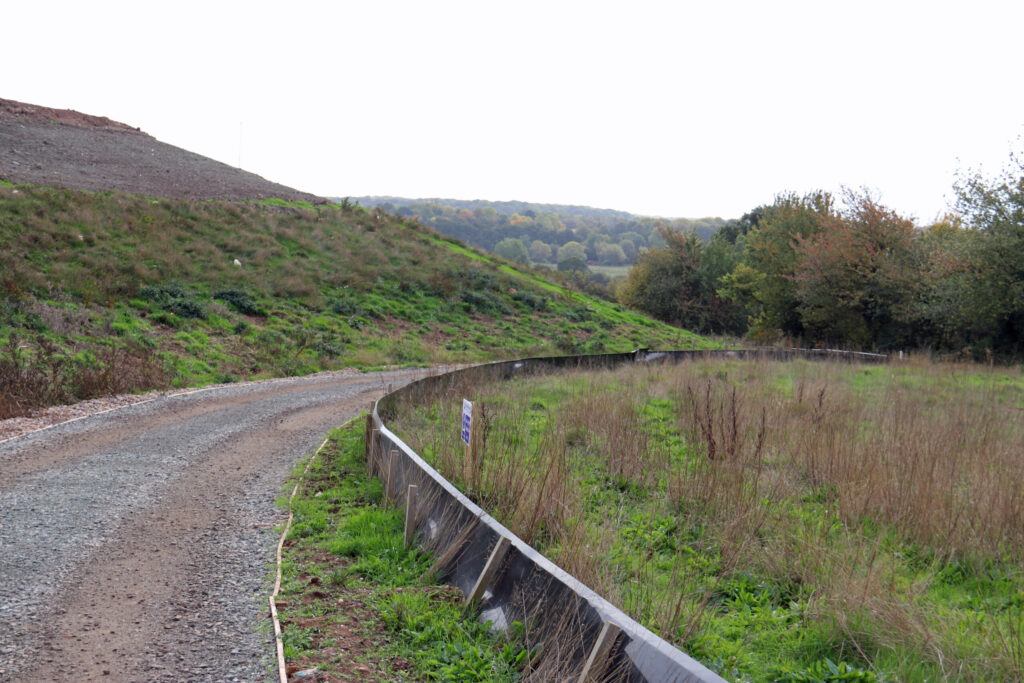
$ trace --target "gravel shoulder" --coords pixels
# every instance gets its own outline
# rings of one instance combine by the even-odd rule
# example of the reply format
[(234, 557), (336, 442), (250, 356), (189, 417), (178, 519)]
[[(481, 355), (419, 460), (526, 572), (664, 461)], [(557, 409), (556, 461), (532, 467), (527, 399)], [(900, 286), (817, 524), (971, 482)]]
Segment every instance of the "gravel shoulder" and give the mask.
[[(75, 409), (104, 411), (0, 442), (0, 600), (0, 680), (257, 681), (272, 677), (273, 645), (266, 613), (268, 567), (272, 561), (275, 537), (271, 530), (282, 515), (273, 503), (294, 463), (317, 447), (328, 430), (350, 419), (386, 390), (427, 373), (407, 370), (361, 375), (326, 373), (310, 377), (242, 384), (184, 393), (148, 395), (139, 403), (118, 407), (119, 398)], [(20, 423), (20, 432), (43, 424), (59, 410), (33, 424)]]

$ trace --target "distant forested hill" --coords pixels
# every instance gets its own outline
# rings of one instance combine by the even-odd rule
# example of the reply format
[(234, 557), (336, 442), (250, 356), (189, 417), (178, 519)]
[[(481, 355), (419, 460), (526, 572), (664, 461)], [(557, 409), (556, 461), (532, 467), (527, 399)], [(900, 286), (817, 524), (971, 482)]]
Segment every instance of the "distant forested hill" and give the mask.
[(364, 205), (379, 206), (383, 203), (389, 203), (397, 207), (406, 207), (418, 204), (434, 204), (472, 211), (482, 207), (491, 207), (501, 214), (510, 216), (517, 214), (522, 215), (548, 213), (573, 216), (600, 221), (611, 222), (636, 218), (634, 214), (618, 210), (597, 208), (587, 206), (535, 203), (519, 201), (503, 201), (469, 200), (439, 198), (413, 199), (389, 196), (370, 196), (350, 199)]
[(592, 265), (629, 265), (647, 248), (664, 244), (658, 227), (694, 232), (706, 241), (726, 222), (722, 218), (672, 219), (639, 216), (620, 211), (582, 206), (531, 203), (519, 201), (460, 200), (439, 198), (413, 199), (385, 196), (349, 198), (360, 205), (379, 208), (400, 216), (416, 217), (439, 232), (515, 260), (543, 263), (579, 263), (582, 246), (583, 261)]

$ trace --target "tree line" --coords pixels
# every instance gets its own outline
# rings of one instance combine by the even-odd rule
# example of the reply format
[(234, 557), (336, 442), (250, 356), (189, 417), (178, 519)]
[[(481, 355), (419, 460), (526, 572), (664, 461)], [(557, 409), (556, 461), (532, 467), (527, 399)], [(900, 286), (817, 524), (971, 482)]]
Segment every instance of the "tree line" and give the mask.
[(557, 264), (561, 270), (586, 272), (588, 265), (632, 265), (643, 251), (653, 247), (663, 246), (662, 229), (693, 231), (707, 240), (725, 222), (722, 218), (674, 219), (643, 217), (619, 211), (578, 206), (473, 200), (438, 199), (417, 200), (394, 197), (357, 197), (353, 201), (405, 217), (413, 218), (441, 233), (522, 263)]
[(647, 249), (615, 291), (618, 301), (676, 325), (704, 333), (743, 335), (764, 343), (786, 337), (799, 343), (885, 351), (909, 348), (924, 348), (979, 357), (1019, 357), (1024, 355), (1024, 162), (1014, 155), (1008, 168), (995, 178), (972, 173), (957, 180), (955, 209), (941, 220), (924, 227), (886, 207), (866, 191), (845, 191), (839, 198), (822, 191), (801, 195), (786, 193), (723, 226), (707, 241), (692, 231), (659, 227), (664, 244)]

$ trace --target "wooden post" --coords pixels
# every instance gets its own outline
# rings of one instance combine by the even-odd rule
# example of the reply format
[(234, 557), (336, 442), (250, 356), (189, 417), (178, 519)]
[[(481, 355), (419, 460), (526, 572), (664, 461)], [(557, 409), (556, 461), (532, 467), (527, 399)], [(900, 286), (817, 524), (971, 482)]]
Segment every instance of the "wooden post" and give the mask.
[(417, 485), (410, 484), (407, 489), (404, 535), (404, 545), (407, 547), (413, 543), (416, 525), (417, 504), (417, 493), (418, 489)]
[(379, 430), (375, 428), (371, 430), (370, 452), (368, 462), (369, 473), (373, 476), (379, 476), (379, 466), (378, 459)]
[(591, 681), (598, 681), (604, 673), (607, 666), (612, 647), (621, 629), (613, 623), (606, 621), (592, 649), (579, 679), (579, 683), (587, 683)]
[(388, 503), (391, 499), (391, 493), (394, 481), (396, 464), (398, 456), (398, 452), (396, 449), (392, 449), (389, 454), (388, 462), (387, 475), (385, 483), (385, 499)]
[(372, 412), (367, 415), (367, 418), (364, 433), (365, 457), (367, 462), (369, 464), (372, 444), (373, 422), (373, 417)]
[(510, 546), (510, 541), (503, 535), (493, 549), (486, 563), (473, 588), (470, 592), (465, 601), (467, 605), (471, 606), (477, 603), (482, 599), (483, 595), (495, 576)]

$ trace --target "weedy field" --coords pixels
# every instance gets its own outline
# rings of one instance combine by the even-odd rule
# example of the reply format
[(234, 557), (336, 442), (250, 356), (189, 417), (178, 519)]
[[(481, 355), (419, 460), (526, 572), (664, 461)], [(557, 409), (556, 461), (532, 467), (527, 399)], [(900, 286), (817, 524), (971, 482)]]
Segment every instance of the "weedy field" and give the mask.
[(316, 206), (272, 200), (257, 204), (176, 201), (115, 193), (93, 193), (0, 183), (0, 418), (20, 414), (45, 405), (115, 393), (170, 386), (191, 386), (259, 377), (301, 375), (322, 370), (475, 361), (528, 355), (632, 350), (638, 346), (665, 348), (710, 347), (706, 340), (603, 301), (590, 298), (547, 276), (478, 252), (415, 223), (348, 204)]
[[(501, 384), (459, 387), (433, 405), (401, 407), (393, 430), (504, 524), (648, 627), (731, 680), (987, 681), (1024, 679), (1024, 380), (1020, 370), (914, 361), (875, 366), (805, 362), (701, 362), (519, 379)], [(467, 471), (458, 430), (462, 397), (473, 399), (477, 457)]]

